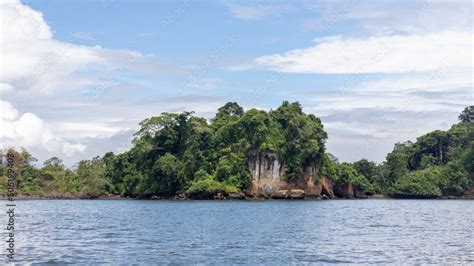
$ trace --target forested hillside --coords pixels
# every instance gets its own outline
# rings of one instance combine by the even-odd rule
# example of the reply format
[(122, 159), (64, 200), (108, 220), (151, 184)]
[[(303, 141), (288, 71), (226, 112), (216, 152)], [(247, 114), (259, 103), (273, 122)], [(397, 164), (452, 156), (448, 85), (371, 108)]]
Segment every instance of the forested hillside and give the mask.
[[(246, 111), (236, 103), (230, 102), (221, 107), (211, 121), (195, 116), (192, 112), (166, 113), (143, 120), (134, 136), (133, 145), (129, 151), (120, 154), (108, 153), (101, 157), (80, 161), (71, 169), (66, 168), (59, 158), (54, 157), (44, 162), (41, 168), (33, 167), (35, 158), (24, 149), (3, 151), (4, 155), (8, 152), (15, 154), (14, 170), (16, 175), (16, 190), (17, 194), (56, 197), (76, 197), (91, 198), (115, 195), (135, 197), (170, 196), (182, 193), (190, 197), (203, 198), (219, 193), (247, 192), (252, 180), (248, 164), (248, 159), (262, 153), (275, 153), (284, 164), (284, 179), (290, 183), (301, 176), (306, 166), (316, 164), (320, 170), (317, 175), (328, 177), (336, 185), (352, 184), (356, 189), (368, 195), (379, 193), (396, 197), (436, 197), (444, 195), (461, 195), (472, 188), (474, 167), (474, 125), (470, 118), (474, 113), (473, 106), (468, 107), (459, 115), (460, 122), (447, 131), (434, 131), (418, 138), (416, 142), (396, 143), (393, 151), (388, 154), (385, 162), (378, 164), (363, 159), (353, 163), (341, 163), (325, 150), (325, 142), (328, 137), (319, 118), (304, 113), (299, 103), (283, 102), (282, 106), (268, 112), (254, 109)], [(6, 194), (7, 168), (4, 163), (0, 170), (0, 194)]]

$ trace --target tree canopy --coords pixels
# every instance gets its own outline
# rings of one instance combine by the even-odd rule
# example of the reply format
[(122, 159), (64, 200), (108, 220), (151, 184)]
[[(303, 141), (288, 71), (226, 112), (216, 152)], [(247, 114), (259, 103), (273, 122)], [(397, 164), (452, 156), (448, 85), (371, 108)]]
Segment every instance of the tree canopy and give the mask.
[[(120, 154), (109, 152), (102, 156), (78, 162), (72, 169), (68, 169), (59, 158), (53, 157), (45, 161), (40, 168), (34, 166), (36, 160), (26, 149), (2, 151), (13, 153), (16, 159), (13, 167), (17, 177), (16, 186), (19, 193), (31, 195), (43, 195), (67, 197), (78, 196), (92, 198), (107, 194), (137, 197), (149, 197), (153, 195), (174, 195), (185, 192), (198, 198), (204, 198), (217, 193), (230, 193), (244, 191), (249, 188), (252, 182), (248, 160), (267, 153), (275, 154), (284, 167), (284, 178), (289, 182), (294, 182), (301, 177), (308, 166), (315, 166), (319, 169), (318, 174), (327, 176), (337, 187), (350, 185), (366, 194), (381, 193), (399, 197), (436, 197), (442, 195), (459, 195), (472, 188), (474, 173), (474, 124), (472, 120), (473, 106), (466, 107), (459, 116), (459, 122), (446, 131), (437, 130), (418, 137), (415, 142), (408, 141), (395, 144), (394, 148), (386, 157), (386, 161), (378, 164), (364, 159), (351, 163), (340, 163), (336, 157), (326, 151), (325, 144), (328, 137), (320, 119), (312, 114), (304, 114), (300, 104), (285, 101), (276, 109), (268, 112), (255, 109), (245, 111), (236, 102), (230, 102), (218, 109), (215, 117), (210, 120), (195, 116), (193, 112), (167, 113), (144, 119), (134, 137), (131, 149)], [(0, 165), (0, 193), (6, 193), (6, 166)]]

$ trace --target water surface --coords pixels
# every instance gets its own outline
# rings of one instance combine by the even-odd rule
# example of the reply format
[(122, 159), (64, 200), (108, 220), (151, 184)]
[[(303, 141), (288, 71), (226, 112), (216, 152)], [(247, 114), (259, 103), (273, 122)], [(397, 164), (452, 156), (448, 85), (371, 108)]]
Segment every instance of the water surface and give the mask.
[[(474, 201), (461, 200), (349, 200), (313, 201), (159, 201), (117, 200), (32, 200), (28, 201), (17, 201), (16, 250), (17, 263), (105, 263), (109, 264), (122, 263), (148, 264), (153, 263), (256, 264), (321, 263), (459, 263), (474, 264), (473, 218), (474, 214)], [(6, 261), (4, 241), (0, 263)], [(5, 213), (0, 220), (6, 226), (7, 218)]]

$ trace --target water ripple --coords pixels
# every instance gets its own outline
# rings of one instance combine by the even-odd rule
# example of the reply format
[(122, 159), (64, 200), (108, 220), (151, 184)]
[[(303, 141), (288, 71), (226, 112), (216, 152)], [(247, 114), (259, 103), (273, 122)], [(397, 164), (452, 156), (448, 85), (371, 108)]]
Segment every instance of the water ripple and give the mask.
[[(353, 263), (372, 264), (470, 264), (474, 263), (473, 223), (474, 201), (403, 200), (285, 201), (263, 201), (257, 202), (235, 201), (188, 201), (184, 202), (168, 201), (142, 201), (134, 200), (82, 201), (43, 200), (39, 201), (17, 201), (18, 215), (16, 237), (17, 263), (24, 264), (146, 264), (304, 264)], [(0, 263), (5, 262), (5, 257), (1, 257)]]

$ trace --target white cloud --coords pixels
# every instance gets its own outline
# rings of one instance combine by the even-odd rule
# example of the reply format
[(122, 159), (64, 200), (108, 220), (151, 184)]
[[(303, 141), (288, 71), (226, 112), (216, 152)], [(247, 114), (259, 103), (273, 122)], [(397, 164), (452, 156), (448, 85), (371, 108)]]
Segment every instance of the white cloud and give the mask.
[(259, 20), (269, 16), (277, 16), (294, 10), (293, 6), (286, 4), (282, 4), (271, 1), (265, 1), (258, 4), (236, 4), (232, 3), (227, 5), (234, 17), (238, 18), (242, 20)]
[(426, 1), (401, 4), (392, 3), (333, 1), (326, 3), (316, 3), (314, 9), (321, 17), (303, 20), (303, 26), (315, 30), (321, 35), (330, 29), (336, 32), (341, 29), (333, 25), (343, 21), (349, 22), (350, 31), (345, 27), (344, 36), (329, 36), (316, 39), (311, 47), (258, 57), (250, 64), (233, 67), (238, 70), (257, 68), (287, 73), (348, 74), (335, 76), (337, 81), (346, 80), (341, 87), (331, 91), (317, 90), (313, 93), (295, 96), (293, 92), (287, 94), (305, 102), (305, 111), (320, 116), (329, 135), (328, 150), (344, 161), (354, 161), (363, 157), (380, 162), (396, 142), (415, 139), (422, 134), (438, 129), (446, 130), (457, 121), (457, 116), (465, 106), (474, 103), (473, 74), (473, 57), (472, 4), (467, 2)]
[(198, 79), (194, 79), (190, 78), (188, 82), (186, 82), (185, 87), (186, 89), (201, 90), (210, 90), (218, 88), (219, 86), (222, 82), (222, 80), (218, 78), (203, 77), (203, 78)]
[(25, 89), (25, 87), (34, 87), (38, 84), (42, 90), (46, 90), (52, 87), (74, 71), (82, 67), (90, 62), (99, 60), (92, 50), (86, 47), (79, 46), (62, 43), (52, 39), (52, 34), (49, 27), (44, 21), (41, 13), (34, 10), (16, 1), (7, 1), (0, 4), (3, 24), (1, 28), (0, 41), (2, 43), (1, 54), (0, 82), (7, 84), (18, 89)]
[[(380, 162), (384, 160), (387, 153), (393, 149), (395, 143), (409, 140), (414, 141), (418, 137), (434, 130), (447, 130), (457, 121), (457, 117), (463, 107), (453, 108), (454, 110), (446, 110), (414, 111), (408, 110), (402, 111), (388, 107), (378, 106), (380, 107), (363, 108), (320, 110), (315, 108), (314, 113), (321, 116), (321, 118), (329, 137), (327, 143), (328, 151), (334, 154), (342, 161), (354, 161), (364, 158), (371, 160)], [(324, 112), (326, 115), (319, 115)]]
[(0, 122), (1, 126), (0, 137), (1, 148), (4, 149), (11, 146), (29, 148), (38, 148), (46, 150), (49, 154), (63, 154), (70, 157), (76, 153), (81, 153), (85, 151), (86, 147), (85, 145), (78, 143), (71, 143), (55, 135), (50, 127), (45, 125), (44, 121), (32, 113), (25, 113), (20, 116), (18, 110), (16, 109), (8, 102), (0, 100)]
[[(108, 120), (118, 118), (109, 111), (117, 109), (117, 103), (97, 113), (97, 104), (87, 98), (81, 99), (81, 92), (88, 90), (92, 91), (92, 99), (100, 93), (111, 93), (107, 95), (113, 98), (115, 90), (128, 85), (134, 87), (133, 78), (139, 75), (155, 76), (166, 74), (179, 74), (181, 70), (176, 66), (165, 62), (153, 54), (143, 54), (137, 51), (121, 49), (109, 49), (98, 46), (77, 45), (55, 39), (53, 33), (40, 12), (16, 0), (0, 1), (1, 24), (0, 29), (0, 89), (2, 104), (1, 137), (2, 147), (13, 146), (23, 146), (44, 159), (53, 154), (57, 156), (70, 156), (69, 159), (81, 159), (97, 151), (94, 146), (86, 148), (86, 143), (93, 143), (97, 146), (96, 140), (113, 137), (129, 129)], [(93, 37), (77, 31), (71, 38), (86, 38)], [(10, 103), (19, 109), (32, 111), (19, 115), (13, 112), (18, 112)], [(121, 144), (107, 142), (108, 147)]]
[(283, 72), (294, 73), (324, 73), (328, 74), (341, 73), (392, 73), (415, 72), (434, 71), (448, 67), (465, 68), (472, 68), (472, 39), (474, 35), (469, 32), (445, 31), (435, 33), (404, 35), (378, 36), (365, 38), (354, 38), (332, 37), (315, 40), (315, 46), (307, 48), (294, 50), (281, 54), (276, 54), (259, 57), (254, 61), (261, 67)]
[(427, 90), (435, 92), (439, 90), (443, 91), (450, 88), (465, 87), (472, 87), (472, 72), (469, 70), (462, 71), (456, 68), (444, 68), (429, 73), (405, 75), (396, 77), (390, 77), (365, 81), (358, 84), (352, 89), (354, 90), (368, 92), (377, 92), (381, 93), (406, 91), (411, 92), (418, 90)]
[(472, 30), (472, 4), (468, 1), (434, 1), (414, 1), (410, 3), (402, 5), (396, 2), (389, 3), (381, 1), (379, 2), (371, 1), (358, 3), (349, 10), (347, 19), (359, 19), (363, 21), (362, 27), (373, 32), (401, 31), (406, 32), (432, 32), (436, 31), (457, 29)]
[(9, 84), (0, 83), (0, 94), (3, 93), (7, 93), (13, 90), (13, 87)]
[[(448, 69), (444, 71), (415, 75), (408, 74), (397, 77), (388, 77), (366, 80), (359, 73), (351, 76), (361, 76), (353, 86), (334, 91), (316, 92), (310, 98), (308, 106), (315, 106), (304, 110), (315, 114), (321, 118), (329, 135), (328, 150), (344, 161), (353, 161), (362, 158), (366, 158), (380, 162), (392, 148), (394, 143), (409, 140), (413, 141), (418, 137), (431, 131), (438, 129), (446, 130), (457, 121), (457, 116), (467, 105), (471, 105), (474, 101), (472, 78), (468, 72), (463, 73)], [(351, 77), (346, 80), (350, 81)]]
[[(162, 61), (154, 55), (144, 55), (136, 51), (105, 49), (99, 46), (92, 47), (72, 44), (55, 40), (49, 26), (44, 20), (41, 12), (36, 11), (17, 1), (6, 1), (0, 3), (0, 8), (2, 15), (2, 22), (0, 38), (1, 45), (0, 82), (17, 90), (28, 90), (45, 94), (50, 94), (59, 89), (64, 90), (78, 89), (85, 85), (92, 86), (102, 86), (101, 77), (119, 76), (117, 71), (130, 70), (142, 73), (167, 73), (179, 71), (176, 67)], [(88, 37), (82, 33), (73, 35), (79, 37)], [(12, 90), (5, 90), (2, 84), (2, 92), (11, 92)]]
[(430, 75), (407, 76), (394, 78), (390, 77), (366, 81), (362, 81), (349, 88), (341, 87), (340, 89), (329, 92), (319, 92), (311, 100), (318, 105), (319, 110), (348, 110), (358, 108), (389, 108), (400, 111), (435, 111), (439, 112), (444, 111), (459, 111), (461, 107), (472, 104), (473, 98), (473, 87), (470, 75), (459, 75), (459, 73), (452, 73), (436, 80), (432, 80)]
[(326, 31), (330, 28), (337, 31), (337, 27), (332, 27), (337, 23), (350, 20), (350, 25), (353, 29), (349, 34), (364, 32), (368, 31), (373, 34), (383, 34), (397, 32), (411, 33), (430, 32), (457, 29), (472, 30), (472, 4), (468, 1), (439, 1), (435, 0), (419, 1), (405, 1), (402, 3), (395, 1), (364, 1), (348, 0), (340, 1), (334, 0), (332, 1), (310, 2), (307, 5), (307, 9), (318, 15), (308, 19), (304, 19), (302, 25), (306, 29), (313, 30), (319, 33)]
[(127, 131), (130, 129), (115, 126), (103, 123), (103, 124), (99, 123), (69, 122), (62, 122), (58, 123), (51, 124), (55, 131), (63, 137), (69, 139), (95, 138), (109, 138), (123, 131)]

